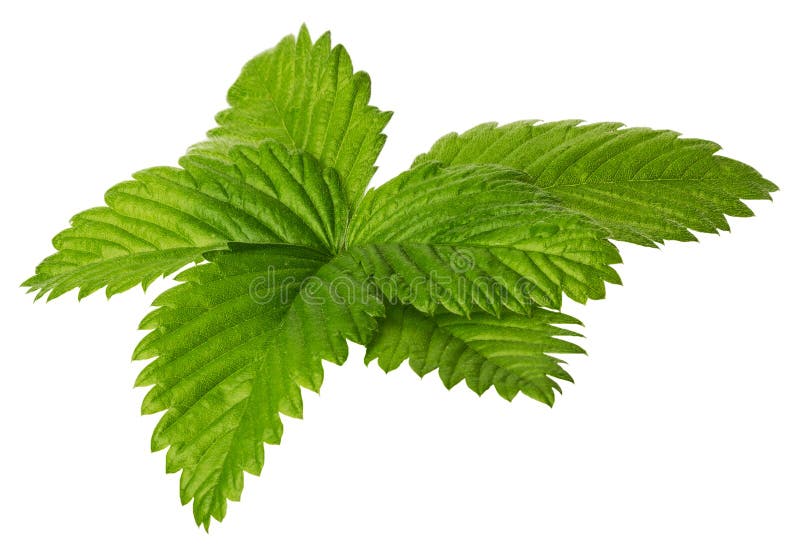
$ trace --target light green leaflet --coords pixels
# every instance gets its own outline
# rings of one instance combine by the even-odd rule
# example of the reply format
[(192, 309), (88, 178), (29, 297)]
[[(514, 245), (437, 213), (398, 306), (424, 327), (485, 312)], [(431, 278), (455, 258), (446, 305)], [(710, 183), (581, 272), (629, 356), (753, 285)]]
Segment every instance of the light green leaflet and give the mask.
[(644, 245), (651, 245), (668, 240), (689, 241), (697, 239), (689, 230), (714, 233), (719, 229), (730, 230), (724, 215), (743, 217), (752, 216), (752, 212), (740, 199), (768, 199), (777, 188), (751, 167), (737, 161), (715, 154), (720, 148), (717, 144), (703, 140), (679, 138), (679, 133), (641, 128), (623, 128), (621, 123), (604, 123), (581, 125), (579, 120), (537, 124), (531, 120), (501, 126), (491, 123), (478, 126), (460, 135), (450, 134), (439, 140), (428, 153), (418, 157), (414, 165), (433, 159), (448, 165), (496, 164), (526, 172), (533, 182), (570, 208), (588, 216), (608, 229), (612, 238)]
[(347, 339), (363, 343), (376, 330), (376, 318), (385, 312), (380, 299), (367, 295), (345, 305), (332, 298), (329, 283), (346, 275), (329, 256), (311, 248), (291, 245), (264, 245), (231, 247), (232, 251), (207, 253), (209, 263), (190, 268), (175, 278), (183, 283), (161, 294), (153, 304), (158, 307), (143, 320), (140, 328), (153, 329), (136, 348), (134, 359), (156, 358), (142, 372), (136, 382), (137, 386), (152, 386), (142, 405), (143, 414), (167, 410), (153, 433), (152, 448), (157, 451), (169, 446), (166, 469), (170, 472), (181, 470), (181, 499), (184, 504), (194, 499), (193, 509), (197, 522), (208, 525), (210, 515), (220, 520), (225, 516), (227, 499), (239, 500), (243, 485), (243, 470), (259, 475), (264, 461), (263, 443), (279, 444), (283, 430), (279, 414), (302, 417), (301, 385), (318, 391), (322, 381), (322, 359), (341, 364), (347, 359)]
[[(356, 259), (382, 284), (381, 290), (389, 297), (402, 296), (421, 311), (432, 312), (439, 303), (456, 314), (468, 315), (475, 305), (497, 316), (503, 307), (519, 313), (527, 313), (532, 303), (557, 308), (561, 305), (562, 292), (580, 302), (604, 297), (604, 281), (619, 283), (619, 275), (608, 265), (621, 262), (616, 248), (605, 239), (607, 232), (584, 217), (565, 208), (533, 185), (524, 173), (493, 165), (466, 165), (445, 169), (435, 162), (419, 166), (368, 192), (354, 214), (348, 235), (349, 255)], [(425, 282), (414, 291), (408, 290), (410, 281)]]
[(153, 434), (152, 450), (167, 449), (167, 472), (180, 472), (180, 501), (192, 504), (196, 522), (206, 527), (225, 516), (228, 501), (241, 499), (244, 471), (259, 475), (264, 463), (264, 443), (279, 444), (283, 432), (281, 416), (302, 417), (302, 388), (318, 391), (323, 382), (323, 360), (342, 365), (348, 356), (348, 341), (367, 346), (367, 357), (388, 372), (406, 361), (421, 376), (436, 370), (448, 389), (461, 382), (480, 395), (492, 387), (508, 401), (521, 393), (552, 406), (561, 381), (572, 381), (557, 355), (584, 352), (567, 338), (581, 335), (567, 328), (581, 323), (560, 311), (564, 296), (583, 303), (604, 297), (606, 283), (618, 284), (616, 239), (649, 246), (669, 240), (695, 240), (692, 231), (711, 232), (729, 228), (725, 216), (752, 216), (742, 199), (768, 199), (777, 188), (748, 165), (720, 156), (714, 143), (680, 138), (675, 132), (624, 128), (618, 123), (582, 124), (576, 122), (488, 124), (442, 138), (404, 173), (367, 192), (390, 114), (369, 105), (370, 77), (353, 69), (349, 56), (325, 34), (313, 44), (305, 27), (249, 62), (227, 96), (231, 107), (220, 114), (206, 141), (192, 146), (176, 167), (147, 168), (107, 191), (104, 206), (79, 213), (53, 241), (56, 250), (23, 285), (49, 300), (77, 288), (79, 299), (105, 287), (108, 297), (191, 265), (174, 277), (179, 284), (157, 297), (140, 327), (149, 331), (134, 351), (134, 359), (150, 360), (135, 383), (149, 388), (141, 412), (164, 413)]
[(368, 104), (371, 91), (370, 77), (364, 72), (354, 72), (349, 55), (341, 44), (331, 48), (330, 33), (326, 33), (313, 44), (304, 25), (297, 37), (287, 36), (273, 49), (249, 61), (227, 95), (230, 108), (216, 115), (218, 127), (209, 131), (207, 141), (193, 146), (190, 151), (214, 153), (224, 159), (231, 146), (242, 144), (256, 145), (267, 138), (277, 141), (293, 149), (304, 151), (319, 159), (324, 166), (335, 169), (341, 176), (349, 206), (360, 198), (376, 169), (374, 164), (385, 141), (382, 131), (391, 117), (391, 112), (382, 112)]

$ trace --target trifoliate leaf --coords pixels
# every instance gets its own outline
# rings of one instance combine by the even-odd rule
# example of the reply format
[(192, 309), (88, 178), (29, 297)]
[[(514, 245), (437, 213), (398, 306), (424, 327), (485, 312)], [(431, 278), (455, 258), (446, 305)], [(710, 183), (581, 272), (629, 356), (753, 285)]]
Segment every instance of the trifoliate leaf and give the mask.
[(409, 170), (365, 195), (390, 114), (369, 106), (370, 82), (366, 73), (355, 72), (344, 48), (331, 46), (329, 33), (313, 43), (304, 26), (296, 39), (290, 36), (248, 63), (228, 94), (230, 108), (217, 115), (218, 127), (179, 161), (180, 167), (147, 168), (107, 192), (105, 206), (82, 212), (53, 241), (58, 252), (43, 261), (25, 285), (50, 299), (78, 287), (79, 298), (105, 287), (109, 296), (199, 262), (176, 277), (180, 284), (160, 295), (140, 328), (151, 330), (135, 350), (134, 359), (152, 359), (137, 379), (138, 386), (152, 386), (141, 407), (144, 413), (165, 412), (153, 434), (152, 449), (167, 449), (167, 471), (181, 473), (181, 502), (192, 502), (196, 522), (205, 526), (226, 516), (227, 501), (241, 498), (244, 472), (259, 474), (264, 464), (264, 443), (278, 444), (283, 430), (281, 416), (302, 416), (301, 387), (320, 390), (324, 360), (342, 365), (348, 354), (348, 340), (362, 344), (385, 371), (396, 369), (405, 359), (420, 376), (437, 369), (448, 389), (462, 381), (480, 395), (492, 386), (509, 401), (520, 392), (552, 406), (560, 380), (572, 381), (555, 355), (584, 352), (563, 337), (580, 336), (562, 326), (579, 322), (559, 311), (563, 295), (580, 302), (604, 297), (606, 282), (620, 283), (612, 265), (621, 262), (611, 238), (650, 246), (668, 239), (693, 240), (692, 231), (715, 232), (729, 227), (725, 216), (750, 216), (743, 199), (766, 199), (777, 188), (747, 165), (715, 154), (719, 147), (707, 141), (682, 139), (675, 132), (623, 128), (617, 123), (582, 125), (575, 121), (481, 125), (463, 134), (445, 136)]
[(717, 144), (703, 140), (679, 138), (679, 134), (671, 131), (642, 128), (623, 128), (621, 123), (603, 123), (580, 125), (580, 121), (571, 120), (539, 124), (532, 120), (501, 126), (491, 123), (478, 126), (460, 135), (452, 133), (439, 140), (429, 152), (418, 157), (415, 164), (436, 160), (450, 166), (481, 163), (497, 164), (524, 171), (536, 185), (544, 189), (564, 206), (587, 215), (609, 230), (612, 238), (648, 246), (668, 240), (691, 241), (697, 238), (689, 231), (712, 232), (730, 229), (725, 216), (751, 217), (752, 212), (740, 199), (769, 199), (776, 186), (746, 164), (715, 154), (721, 148)]

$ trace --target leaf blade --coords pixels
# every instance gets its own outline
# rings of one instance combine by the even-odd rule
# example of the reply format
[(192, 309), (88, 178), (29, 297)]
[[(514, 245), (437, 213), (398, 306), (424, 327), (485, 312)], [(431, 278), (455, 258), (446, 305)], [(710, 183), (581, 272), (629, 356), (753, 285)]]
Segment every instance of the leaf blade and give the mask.
[[(161, 294), (154, 302), (156, 309), (145, 318), (141, 326), (150, 330), (133, 353), (135, 359), (153, 359), (138, 376), (136, 386), (151, 386), (142, 404), (143, 415), (166, 411), (153, 432), (152, 450), (167, 449), (167, 472), (181, 471), (181, 500), (185, 504), (191, 501), (196, 522), (208, 528), (211, 518), (221, 520), (225, 515), (228, 501), (240, 499), (243, 487), (243, 470), (258, 475), (264, 464), (263, 443), (279, 444), (283, 429), (281, 416), (302, 417), (301, 386), (318, 391), (322, 383), (322, 360), (342, 364), (347, 357), (347, 339), (367, 341), (377, 326), (376, 319), (384, 313), (379, 298), (365, 294), (340, 303), (334, 295), (336, 286), (347, 280), (346, 268), (328, 255), (306, 247), (287, 245), (231, 245), (231, 251), (209, 253), (210, 262), (186, 270), (176, 278), (183, 283)], [(351, 285), (356, 294), (362, 290)]]
[(224, 157), (231, 146), (239, 144), (255, 145), (266, 139), (274, 139), (292, 149), (304, 150), (319, 160), (323, 166), (335, 169), (342, 177), (350, 207), (359, 199), (376, 169), (374, 164), (387, 137), (382, 133), (392, 114), (370, 105), (371, 81), (365, 72), (354, 72), (350, 56), (341, 45), (331, 46), (330, 32), (324, 34), (313, 43), (304, 24), (296, 37), (288, 35), (275, 47), (256, 56), (245, 65), (239, 77), (229, 90), (228, 101), (230, 107), (216, 115), (218, 126), (208, 132), (208, 140), (194, 145), (190, 150)]
[(181, 168), (157, 167), (137, 172), (133, 179), (112, 187), (106, 195), (106, 206), (79, 213), (71, 221), (72, 226), (55, 237), (53, 243), (58, 251), (44, 260), (37, 268), (35, 275), (23, 283), (41, 296), (48, 292), (51, 300), (77, 287), (81, 298), (105, 286), (109, 297), (141, 283), (146, 287), (155, 278), (173, 273), (187, 264), (198, 261), (208, 251), (225, 249), (230, 242), (303, 244), (324, 251), (334, 251), (341, 241), (347, 215), (344, 192), (336, 172), (326, 171), (309, 155), (290, 151), (278, 143), (266, 141), (258, 147), (239, 146), (231, 150), (229, 163), (196, 153), (180, 159)]
[(580, 302), (604, 297), (606, 282), (619, 283), (619, 277), (611, 266), (621, 261), (617, 248), (604, 238), (607, 233), (582, 215), (563, 209), (520, 172), (495, 165), (468, 165), (449, 168), (430, 162), (403, 173), (379, 188), (368, 192), (353, 216), (348, 237), (348, 252), (375, 281), (387, 297), (409, 303), (426, 312), (433, 312), (438, 304), (454, 313), (468, 314), (474, 306), (496, 315), (504, 308), (520, 313), (527, 312), (531, 303), (559, 308), (563, 293)]
[(712, 232), (729, 229), (726, 216), (746, 217), (753, 214), (740, 200), (746, 199), (767, 199), (778, 188), (748, 165), (716, 154), (720, 148), (717, 144), (702, 140), (680, 138), (679, 133), (641, 128), (623, 128), (621, 123), (582, 124), (578, 119), (548, 123), (523, 121), (501, 126), (493, 123), (480, 125), (459, 135), (452, 133), (438, 140), (428, 152), (419, 156), (414, 165), (437, 160), (449, 166), (478, 163), (494, 163), (524, 171), (536, 183), (566, 206), (588, 216), (609, 230), (613, 239), (651, 246), (670, 240), (686, 241), (697, 240), (691, 231)]
[(480, 395), (493, 386), (500, 396), (510, 401), (520, 392), (547, 405), (553, 406), (556, 391), (562, 391), (555, 378), (572, 382), (571, 376), (560, 366), (564, 362), (548, 354), (553, 353), (586, 353), (578, 346), (559, 337), (564, 336), (581, 336), (575, 332), (555, 325), (564, 324), (581, 324), (575, 319), (558, 312), (537, 308), (528, 316), (505, 312), (500, 318), (480, 312), (468, 319), (448, 313), (424, 314), (409, 305), (392, 305), (387, 308), (387, 316), (367, 348), (365, 364), (377, 359), (380, 367), (387, 372), (395, 370), (405, 359), (416, 373), (421, 376), (438, 369), (443, 384), (449, 389), (464, 380), (470, 389)]

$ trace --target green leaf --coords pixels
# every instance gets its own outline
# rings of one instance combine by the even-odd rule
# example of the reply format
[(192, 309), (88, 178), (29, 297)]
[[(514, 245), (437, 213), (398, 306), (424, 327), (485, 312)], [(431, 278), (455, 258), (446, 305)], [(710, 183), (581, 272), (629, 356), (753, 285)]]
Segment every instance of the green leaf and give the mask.
[(147, 168), (107, 191), (106, 205), (79, 213), (53, 242), (57, 252), (44, 260), (24, 285), (49, 300), (77, 287), (79, 299), (104, 287), (109, 296), (198, 263), (175, 277), (180, 284), (158, 296), (140, 328), (150, 330), (134, 351), (134, 359), (150, 359), (135, 384), (150, 387), (141, 407), (144, 414), (164, 412), (152, 436), (152, 450), (166, 449), (167, 471), (180, 473), (180, 501), (192, 504), (196, 522), (208, 529), (211, 519), (223, 520), (228, 502), (242, 497), (244, 472), (258, 475), (264, 466), (264, 444), (280, 443), (284, 416), (302, 417), (302, 387), (318, 392), (323, 382), (323, 360), (342, 365), (348, 356), (348, 340), (367, 346), (366, 362), (375, 359), (388, 372), (406, 360), (421, 377), (435, 369), (448, 389), (462, 381), (480, 395), (491, 387), (509, 401), (521, 393), (552, 406), (561, 380), (572, 381), (556, 355), (584, 352), (565, 338), (581, 335), (563, 326), (581, 323), (559, 311), (563, 295), (579, 302), (605, 297), (605, 283), (621, 283), (612, 265), (621, 261), (613, 239), (650, 246), (668, 240), (695, 240), (692, 231), (711, 232), (729, 228), (726, 216), (752, 216), (743, 199), (768, 199), (776, 187), (751, 167), (718, 155), (718, 145), (666, 131), (577, 122), (487, 124), (442, 138), (408, 170), (377, 189), (365, 192), (386, 137), (381, 133), (392, 115), (369, 105), (370, 77), (355, 71), (344, 47), (332, 45), (328, 32), (313, 43), (305, 26), (248, 63), (228, 93), (229, 108), (216, 115), (217, 126), (179, 162), (179, 167)]
[(381, 133), (391, 117), (391, 112), (382, 112), (369, 104), (371, 85), (369, 76), (363, 72), (353, 72), (352, 60), (342, 45), (331, 46), (330, 33), (325, 33), (313, 44), (304, 25), (296, 37), (288, 35), (276, 47), (260, 54), (246, 64), (240, 76), (228, 92), (228, 102), (231, 107), (216, 116), (218, 127), (208, 132), (208, 140), (194, 146), (191, 150), (214, 153), (224, 158), (231, 147), (238, 144), (256, 145), (265, 139), (274, 139), (293, 149), (305, 151), (318, 159), (324, 167), (334, 168), (342, 177), (349, 206), (359, 199), (376, 169), (374, 164), (387, 137)]
[(50, 300), (78, 287), (79, 299), (105, 286), (108, 297), (142, 283), (145, 287), (157, 277), (169, 274), (201, 258), (204, 252), (225, 248), (228, 242), (265, 243), (289, 243), (309, 246), (325, 251), (335, 251), (340, 247), (347, 218), (347, 210), (343, 187), (335, 171), (325, 170), (309, 155), (288, 150), (274, 141), (266, 141), (257, 148), (239, 146), (229, 152), (229, 163), (201, 154), (187, 155), (180, 160), (181, 168), (157, 167), (137, 172), (132, 180), (116, 185), (105, 196), (107, 206), (84, 211), (71, 219), (72, 226), (55, 237), (53, 243), (58, 252), (47, 258), (37, 267), (36, 275), (22, 284), (38, 291), (37, 299), (48, 292)]
[[(141, 328), (152, 329), (135, 350), (134, 359), (156, 358), (139, 375), (137, 386), (153, 386), (143, 401), (142, 412), (148, 414), (166, 410), (151, 438), (153, 451), (168, 447), (167, 472), (182, 471), (180, 485), (183, 504), (192, 500), (195, 519), (207, 529), (211, 518), (223, 520), (228, 500), (239, 500), (243, 486), (243, 471), (258, 475), (264, 464), (263, 443), (279, 444), (283, 428), (279, 414), (302, 417), (302, 400), (299, 385), (318, 391), (322, 382), (322, 359), (342, 364), (347, 356), (347, 339), (366, 343), (376, 326), (374, 318), (383, 315), (383, 306), (374, 296), (362, 295), (345, 303), (336, 295), (337, 287), (349, 280), (339, 266), (330, 263), (330, 255), (305, 247), (272, 245), (256, 246), (232, 245), (233, 252), (214, 252), (208, 255), (211, 262), (190, 268), (176, 277), (182, 284), (161, 294), (153, 304), (158, 307), (142, 321)], [(348, 286), (351, 291), (360, 292), (360, 287)]]
[(534, 121), (523, 121), (499, 127), (493, 123), (480, 125), (460, 135), (452, 133), (439, 140), (429, 152), (418, 157), (414, 164), (437, 160), (449, 166), (482, 163), (498, 164), (523, 171), (530, 176), (533, 183), (543, 188), (564, 206), (585, 214), (610, 230), (612, 238), (648, 246), (668, 240), (691, 241), (697, 238), (689, 231), (712, 232), (730, 229), (725, 215), (746, 217), (753, 213), (740, 199), (766, 199), (778, 188), (748, 165), (715, 154), (721, 146), (704, 140), (679, 138), (679, 134), (671, 131), (642, 128), (623, 128), (621, 123), (602, 123), (581, 125), (579, 121), (571, 120), (539, 124)]
[(583, 348), (557, 337), (562, 336), (581, 336), (575, 332), (555, 325), (580, 324), (576, 319), (561, 313), (537, 307), (527, 316), (506, 312), (499, 318), (483, 313), (475, 314), (469, 319), (448, 313), (423, 314), (411, 306), (392, 305), (387, 307), (387, 314), (373, 340), (368, 344), (365, 363), (377, 359), (379, 366), (388, 372), (395, 369), (407, 358), (413, 371), (422, 376), (438, 368), (441, 380), (449, 390), (463, 380), (471, 390), (480, 395), (493, 386), (500, 396), (510, 401), (520, 392), (537, 400), (553, 406), (556, 391), (562, 391), (555, 378), (572, 382), (570, 375), (561, 367), (562, 361), (547, 354), (552, 353), (584, 353)]
[(532, 303), (558, 308), (564, 293), (576, 301), (605, 297), (605, 282), (619, 283), (619, 276), (609, 265), (620, 262), (618, 251), (605, 237), (606, 232), (583, 216), (565, 209), (534, 185), (524, 173), (494, 165), (469, 165), (443, 169), (438, 163), (428, 163), (405, 172), (377, 189), (369, 191), (353, 216), (348, 237), (348, 252), (375, 281), (385, 295), (413, 305), (424, 312), (433, 312), (439, 304), (456, 314), (467, 314), (476, 306), (495, 315), (505, 308), (518, 313), (527, 313)]

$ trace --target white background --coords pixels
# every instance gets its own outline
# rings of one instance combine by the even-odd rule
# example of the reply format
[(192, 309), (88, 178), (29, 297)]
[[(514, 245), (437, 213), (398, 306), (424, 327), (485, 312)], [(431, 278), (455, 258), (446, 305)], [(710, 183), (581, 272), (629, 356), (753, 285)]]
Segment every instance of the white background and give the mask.
[[(800, 539), (798, 304), (798, 37), (792, 3), (616, 2), (434, 3), (255, 2), (9, 2), (0, 9), (2, 224), (0, 438), (0, 551), (165, 551), (479, 551), (618, 552), (799, 551)], [(305, 421), (287, 421), (283, 446), (269, 448), (262, 478), (248, 477), (242, 499), (208, 535), (194, 526), (190, 509), (179, 505), (177, 476), (164, 474), (164, 453), (149, 454), (149, 435), (157, 418), (138, 416), (143, 390), (131, 386), (142, 365), (128, 361), (141, 333), (134, 329), (165, 282), (159, 282), (145, 295), (138, 289), (108, 301), (99, 293), (77, 304), (75, 292), (49, 304), (35, 303), (17, 286), (51, 250), (49, 241), (77, 211), (101, 203), (104, 190), (142, 167), (174, 163), (187, 146), (203, 138), (243, 62), (306, 22), (314, 37), (329, 28), (373, 80), (373, 104), (395, 111), (376, 184), (402, 170), (439, 135), (489, 120), (581, 118), (673, 129), (724, 144), (724, 153), (753, 165), (782, 188), (773, 202), (753, 202), (756, 218), (732, 221), (733, 233), (703, 236), (699, 244), (671, 244), (659, 251), (623, 245), (623, 287), (610, 287), (607, 300), (565, 309), (585, 321), (587, 357), (572, 358), (569, 368), (576, 379), (552, 410), (522, 396), (509, 405), (492, 391), (479, 399), (462, 385), (448, 393), (434, 374), (420, 381), (406, 366), (386, 377), (375, 365), (365, 368), (357, 346), (345, 367), (329, 367), (321, 395), (306, 394)]]

